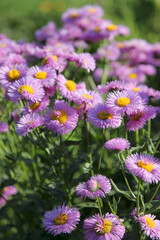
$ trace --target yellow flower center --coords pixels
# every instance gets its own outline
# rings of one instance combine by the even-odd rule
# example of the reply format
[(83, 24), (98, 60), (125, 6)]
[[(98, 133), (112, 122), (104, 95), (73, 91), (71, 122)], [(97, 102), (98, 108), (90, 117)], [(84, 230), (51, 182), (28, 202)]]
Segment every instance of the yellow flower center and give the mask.
[(33, 121), (29, 121), (28, 120), (27, 125), (31, 125), (29, 124), (33, 123)]
[(137, 78), (137, 74), (135, 73), (131, 73), (127, 76), (132, 79), (136, 79)]
[(138, 87), (137, 88), (133, 88), (133, 89), (135, 92), (139, 92), (140, 90)]
[(95, 13), (96, 12), (95, 8), (90, 8), (89, 11), (91, 13)]
[(119, 42), (118, 44), (117, 42), (117, 46), (121, 49), (122, 47), (123, 49), (125, 45), (124, 44)]
[(98, 118), (104, 120), (108, 119), (112, 119), (113, 117), (113, 115), (106, 111), (102, 111), (98, 113)]
[(111, 24), (107, 26), (107, 30), (109, 31), (113, 31), (117, 29), (117, 26), (113, 24)]
[(105, 234), (110, 232), (112, 228), (112, 222), (107, 219), (104, 219), (104, 222), (102, 226), (103, 226), (103, 231)]
[(48, 58), (46, 56), (42, 61), (42, 65), (46, 65), (48, 60)]
[(100, 30), (101, 29), (97, 26), (96, 28), (95, 26), (94, 32), (99, 32)]
[(2, 193), (3, 193), (9, 188), (7, 186), (2, 189)]
[(145, 216), (146, 222), (149, 228), (154, 228), (155, 227), (155, 223), (154, 220), (150, 219), (152, 218), (146, 217)]
[(20, 72), (18, 70), (14, 69), (12, 71), (11, 69), (8, 73), (8, 77), (11, 82), (15, 82), (14, 81), (19, 79), (20, 77)]
[(67, 222), (68, 216), (64, 213), (60, 214), (59, 217), (57, 216), (55, 216), (54, 220), (54, 224), (57, 225), (61, 225)]
[(67, 80), (69, 81), (66, 81), (65, 85), (68, 90), (71, 91), (75, 91), (76, 87), (76, 86), (75, 82), (71, 81), (72, 80)]
[[(66, 122), (68, 118), (67, 116), (67, 112), (63, 110), (59, 110), (55, 110), (55, 114), (54, 111), (51, 115), (51, 119), (54, 120), (58, 120), (60, 124), (62, 124)], [(56, 114), (56, 111), (57, 111), (58, 114)]]
[(130, 99), (126, 97), (120, 97), (116, 102), (116, 104), (120, 107), (124, 107), (130, 104)]
[(0, 46), (3, 48), (7, 47), (6, 46), (6, 44), (2, 43)]
[(71, 14), (70, 17), (73, 18), (77, 18), (78, 17), (78, 13), (75, 12)]
[(134, 121), (138, 121), (144, 114), (144, 112), (136, 114), (135, 114), (131, 116), (131, 119)]
[(92, 100), (94, 98), (92, 96), (87, 94), (83, 94), (82, 97), (87, 98)]
[(38, 103), (33, 103), (30, 105), (30, 109), (33, 110), (37, 109), (40, 104), (40, 102)]
[(140, 160), (139, 159), (138, 164), (137, 162), (138, 167), (143, 168), (149, 172), (151, 172), (153, 169), (153, 165), (151, 164), (147, 164), (144, 162)]
[(34, 90), (31, 86), (27, 85), (22, 85), (19, 89), (18, 87), (18, 92), (20, 95), (23, 91), (24, 90), (28, 93), (29, 93), (33, 94), (34, 92)]
[(41, 79), (45, 79), (47, 77), (47, 73), (43, 71), (39, 71), (41, 72), (37, 72), (35, 75), (36, 78)]
[(58, 57), (55, 55), (53, 55), (51, 56), (54, 61), (57, 62), (58, 61)]

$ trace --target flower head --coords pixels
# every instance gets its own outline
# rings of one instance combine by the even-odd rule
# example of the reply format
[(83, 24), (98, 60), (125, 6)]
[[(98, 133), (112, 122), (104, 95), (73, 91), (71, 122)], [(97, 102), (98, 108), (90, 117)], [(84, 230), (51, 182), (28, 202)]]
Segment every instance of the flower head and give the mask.
[(4, 206), (6, 204), (6, 200), (7, 201), (9, 196), (17, 194), (18, 191), (16, 187), (11, 185), (12, 186), (7, 186), (1, 189), (3, 190), (0, 190), (0, 194), (2, 195), (2, 197), (0, 196), (0, 207)]
[(78, 115), (76, 110), (69, 106), (68, 105), (64, 100), (57, 100), (56, 99), (54, 108), (48, 111), (48, 112), (45, 116), (45, 124), (46, 128), (53, 130), (56, 133), (62, 135), (66, 134), (72, 131), (77, 125), (78, 119)]
[(131, 173), (140, 178), (144, 181), (150, 183), (155, 183), (157, 184), (160, 180), (160, 164), (158, 160), (151, 155), (142, 154), (135, 153), (137, 154), (132, 154), (129, 156), (127, 158), (125, 162), (126, 169)]
[(13, 83), (8, 89), (8, 93), (7, 93), (10, 100), (14, 102), (17, 102), (21, 99), (30, 100), (36, 102), (40, 102), (44, 95), (44, 91), (40, 82), (34, 81), (34, 79), (30, 77), (25, 77)]
[(124, 151), (126, 149), (130, 148), (130, 142), (124, 138), (113, 138), (106, 142), (104, 146), (109, 150), (118, 151)]
[(145, 235), (149, 236), (152, 239), (160, 239), (160, 220), (156, 219), (155, 220), (155, 216), (150, 214), (146, 214), (148, 215), (138, 216), (138, 218), (136, 218), (136, 222), (137, 220), (140, 224), (142, 232), (143, 230), (145, 234)]
[(119, 91), (112, 93), (109, 94), (107, 99), (106, 102), (106, 106), (107, 106), (114, 109), (116, 113), (125, 113), (130, 114), (135, 111), (143, 109), (143, 102), (141, 98), (138, 93), (130, 91), (129, 92), (125, 91), (119, 92)]
[(76, 191), (79, 197), (82, 198), (91, 197), (89, 198), (100, 197), (105, 197), (105, 195), (109, 193), (111, 189), (111, 185), (109, 179), (104, 176), (100, 175), (93, 176), (86, 182), (81, 183), (76, 187)]
[(98, 104), (95, 106), (90, 108), (87, 115), (88, 117), (88, 121), (96, 127), (99, 128), (107, 128), (111, 127), (114, 128), (118, 128), (121, 124), (121, 116), (115, 113), (112, 109), (108, 107), (104, 104)]
[(9, 127), (8, 123), (4, 122), (0, 122), (0, 132), (8, 132), (9, 131)]
[(73, 231), (80, 220), (80, 213), (77, 208), (71, 208), (68, 206), (62, 205), (62, 207), (60, 207), (60, 206), (56, 208), (56, 207), (52, 210), (45, 213), (43, 221), (43, 225), (46, 231), (49, 233), (53, 234), (54, 236), (63, 233), (69, 233)]
[[(84, 230), (84, 239), (87, 240), (121, 240), (123, 237), (125, 232), (125, 228), (117, 219), (113, 214), (106, 213), (105, 216), (101, 217), (98, 213), (93, 216), (84, 220), (83, 228)], [(124, 220), (120, 219), (121, 222)]]
[(44, 122), (43, 117), (35, 113), (31, 113), (33, 114), (27, 114), (25, 115), (21, 118), (19, 120), (17, 124), (17, 131), (18, 135), (24, 136), (30, 132), (37, 127), (41, 126), (43, 123)]

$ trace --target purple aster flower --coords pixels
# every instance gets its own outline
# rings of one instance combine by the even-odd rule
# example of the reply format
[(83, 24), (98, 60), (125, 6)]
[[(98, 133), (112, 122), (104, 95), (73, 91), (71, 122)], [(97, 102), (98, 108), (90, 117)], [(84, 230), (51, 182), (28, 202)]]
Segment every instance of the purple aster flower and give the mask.
[(76, 110), (69, 106), (68, 107), (68, 103), (63, 100), (57, 100), (56, 99), (54, 108), (48, 111), (48, 112), (45, 116), (45, 124), (46, 128), (53, 130), (56, 133), (60, 135), (63, 135), (68, 133), (72, 131), (77, 125), (78, 119), (78, 115)]
[(156, 74), (156, 68), (150, 64), (140, 64), (137, 66), (140, 71), (147, 75), (151, 76)]
[(156, 115), (156, 110), (155, 108), (150, 106), (146, 106), (143, 110), (139, 110), (129, 115), (128, 116), (129, 121), (127, 123), (127, 130), (130, 131), (135, 131), (139, 129), (143, 128), (143, 127), (149, 119), (153, 119), (155, 118), (157, 114)]
[(90, 108), (87, 115), (88, 119), (88, 121), (96, 127), (99, 128), (103, 128), (103, 129), (111, 127), (112, 128), (117, 128), (121, 125), (122, 119), (121, 120), (121, 115), (117, 115), (112, 109), (112, 108), (107, 107), (105, 104), (98, 104), (95, 106)]
[[(84, 220), (83, 228), (84, 230), (84, 239), (87, 240), (120, 240), (123, 238), (125, 231), (125, 226), (122, 225), (113, 214), (106, 213), (105, 216), (102, 217), (98, 214), (93, 215), (93, 216)], [(118, 219), (122, 222), (123, 222), (123, 219)]]
[(66, 207), (63, 203), (62, 207), (55, 207), (53, 210), (49, 211), (44, 214), (43, 225), (46, 231), (49, 233), (53, 234), (54, 236), (63, 233), (69, 233), (73, 231), (76, 227), (80, 220), (80, 213), (78, 209), (76, 208), (71, 208), (67, 205)]
[(41, 28), (37, 30), (36, 30), (35, 34), (35, 38), (39, 41), (45, 40), (49, 37), (50, 37), (54, 34), (56, 27), (55, 23), (51, 21), (45, 26), (44, 26)]
[(106, 101), (106, 106), (110, 107), (111, 108), (117, 113), (125, 113), (130, 114), (138, 110), (144, 109), (143, 108), (143, 102), (141, 98), (138, 93), (130, 91), (121, 91), (123, 92), (118, 91), (117, 92), (111, 93), (109, 93), (109, 94)]
[(35, 80), (33, 81), (37, 80), (40, 81), (42, 86), (46, 87), (53, 86), (56, 78), (56, 73), (55, 69), (54, 69), (50, 67), (44, 66), (40, 67), (36, 66), (35, 67), (31, 67), (27, 72), (26, 75), (31, 77)]
[(47, 88), (45, 88), (45, 95), (50, 96), (51, 96), (51, 97), (55, 95), (56, 91), (56, 86), (51, 86)]
[(97, 105), (98, 103), (102, 103), (103, 102), (102, 98), (99, 93), (96, 92), (91, 90), (89, 91), (85, 89), (81, 89), (83, 90), (77, 90), (74, 95), (74, 99), (73, 99), (76, 104), (89, 104), (90, 107)]
[(7, 186), (5, 187), (1, 190), (0, 191), (1, 194), (0, 199), (0, 207), (4, 206), (5, 205), (7, 201), (9, 196), (17, 194), (18, 191), (16, 187), (11, 185), (12, 186)]
[(160, 239), (160, 220), (156, 219), (155, 220), (156, 216), (150, 214), (146, 214), (148, 215), (138, 216), (138, 218), (136, 220), (140, 223), (141, 229), (144, 233), (146, 235), (152, 239)]
[(89, 198), (99, 197), (103, 198), (109, 193), (111, 189), (111, 185), (109, 179), (104, 176), (100, 175), (93, 176), (86, 182), (80, 183), (76, 188), (77, 195), (81, 198), (82, 198), (91, 197)]
[(72, 23), (76, 21), (81, 18), (82, 14), (82, 10), (77, 8), (69, 8), (63, 13), (62, 18), (62, 22), (66, 24), (67, 23)]
[(42, 62), (43, 66), (44, 65), (48, 64), (46, 65), (48, 66), (55, 69), (56, 70), (60, 73), (66, 68), (67, 64), (67, 62), (65, 58), (57, 56), (58, 55), (50, 55), (46, 57), (45, 57)]
[(20, 65), (11, 65), (5, 66), (0, 68), (0, 85), (3, 87), (7, 88), (15, 81), (16, 81), (25, 76), (26, 73), (28, 68), (27, 65), (23, 64), (18, 64)]
[(118, 59), (120, 55), (120, 51), (116, 45), (115, 45), (112, 44), (108, 46), (104, 45), (98, 49), (96, 54), (94, 54), (94, 56), (96, 59), (100, 59), (105, 58), (108, 60), (114, 61)]
[(103, 69), (101, 68), (96, 68), (93, 74), (93, 77), (96, 83), (100, 83), (101, 81), (101, 80), (103, 73)]
[(21, 99), (32, 100), (30, 101), (39, 102), (43, 98), (44, 94), (44, 90), (42, 87), (41, 83), (38, 81), (34, 81), (34, 79), (30, 77), (25, 77), (15, 82), (8, 88), (8, 92), (7, 93), (10, 100), (14, 102), (18, 102)]
[(125, 72), (124, 70), (124, 74), (120, 74), (119, 77), (120, 80), (125, 81), (131, 82), (142, 83), (144, 82), (146, 77), (145, 78), (145, 74), (141, 71), (140, 70), (140, 69), (136, 67), (130, 68), (132, 67), (126, 67)]
[(108, 150), (115, 151), (123, 151), (130, 148), (130, 142), (124, 138), (114, 138), (112, 139), (111, 139), (104, 144), (104, 147), (108, 149)]
[(96, 66), (96, 65), (95, 61), (91, 54), (87, 53), (83, 53), (75, 55), (77, 56), (76, 59), (77, 66), (81, 67), (87, 70), (88, 72), (93, 71), (94, 71), (94, 70)]
[(8, 123), (4, 122), (0, 122), (0, 132), (8, 132), (9, 131), (9, 127)]
[(14, 121), (17, 122), (18, 122), (19, 118), (20, 118), (19, 114), (19, 110), (17, 109), (16, 108), (13, 112), (12, 110), (11, 117), (13, 117)]
[(73, 81), (71, 80), (67, 80), (61, 73), (59, 76), (58, 74), (57, 81), (57, 87), (60, 92), (62, 95), (63, 96), (69, 100), (72, 101), (73, 97), (74, 94), (76, 90), (85, 89), (86, 89), (85, 83), (84, 82), (78, 83), (77, 84)]
[(12, 65), (23, 64), (27, 65), (27, 61), (26, 60), (22, 55), (14, 53), (10, 53), (6, 58), (4, 62), (4, 65), (9, 66), (7, 65)]
[(101, 7), (98, 5), (87, 5), (83, 7), (82, 8), (83, 16), (86, 16), (92, 18), (98, 18), (103, 16), (104, 15), (104, 11), (103, 11), (102, 7)]
[(150, 183), (155, 183), (157, 184), (160, 180), (160, 165), (159, 160), (155, 158), (151, 155), (141, 154), (135, 153), (137, 154), (132, 154), (129, 156), (127, 158), (125, 162), (126, 169), (131, 173), (140, 178), (144, 181)]
[(43, 117), (35, 113), (31, 113), (33, 114), (27, 114), (20, 118), (17, 124), (17, 131), (18, 135), (23, 136), (24, 136), (30, 132), (37, 127), (41, 126), (44, 122), (44, 121)]
[(29, 108), (25, 106), (22, 110), (22, 113), (23, 115), (29, 113), (38, 113), (45, 110), (50, 103), (50, 100), (48, 96), (46, 96), (39, 102), (35, 102), (29, 101)]
[(125, 84), (127, 83), (123, 83), (125, 82), (114, 80), (116, 81), (107, 82), (107, 85), (103, 85), (102, 83), (102, 85), (98, 85), (98, 92), (101, 94), (105, 94), (107, 93), (117, 91), (126, 89), (125, 88)]

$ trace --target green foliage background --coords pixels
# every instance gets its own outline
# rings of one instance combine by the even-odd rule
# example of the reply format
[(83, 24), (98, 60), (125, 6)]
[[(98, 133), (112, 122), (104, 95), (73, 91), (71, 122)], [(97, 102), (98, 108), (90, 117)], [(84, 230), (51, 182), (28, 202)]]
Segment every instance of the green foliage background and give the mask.
[[(104, 9), (105, 13), (105, 17), (111, 19), (117, 24), (121, 23), (127, 25), (131, 30), (131, 34), (129, 38), (144, 38), (151, 42), (159, 41), (160, 37), (160, 26), (159, 22), (160, 4), (160, 0), (97, 0), (99, 1), (91, 0), (89, 1), (83, 0), (21, 0), (0, 0), (0, 32), (7, 34), (7, 36), (17, 40), (23, 38), (27, 40), (32, 40), (35, 30), (48, 22), (52, 20), (56, 22), (60, 26), (61, 24), (60, 17), (62, 13), (68, 8), (75, 7), (80, 7), (86, 4), (97, 4), (101, 5)], [(49, 11), (45, 12), (41, 10), (47, 3), (49, 6)]]

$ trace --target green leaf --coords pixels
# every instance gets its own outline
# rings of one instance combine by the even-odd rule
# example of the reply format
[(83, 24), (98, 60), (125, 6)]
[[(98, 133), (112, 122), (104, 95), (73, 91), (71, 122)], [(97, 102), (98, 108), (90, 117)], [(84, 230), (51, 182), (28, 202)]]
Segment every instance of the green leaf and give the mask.
[(86, 208), (98, 208), (97, 204), (94, 202), (82, 202), (84, 203), (79, 203), (75, 206), (78, 207), (79, 209)]
[(116, 191), (117, 192), (121, 194), (127, 198), (128, 199), (132, 201), (134, 201), (136, 200), (132, 198), (129, 192), (129, 191), (120, 190), (113, 181), (111, 178), (110, 180), (113, 187)]

